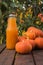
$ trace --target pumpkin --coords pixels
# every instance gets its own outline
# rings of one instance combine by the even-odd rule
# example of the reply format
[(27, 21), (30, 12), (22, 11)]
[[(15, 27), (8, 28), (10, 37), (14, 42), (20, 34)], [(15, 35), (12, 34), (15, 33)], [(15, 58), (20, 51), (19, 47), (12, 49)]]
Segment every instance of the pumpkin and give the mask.
[(33, 50), (34, 49), (36, 45), (34, 40), (32, 40), (30, 39), (29, 41), (32, 46)]
[(34, 40), (26, 38), (28, 39), (24, 40), (25, 41), (29, 42), (32, 46), (33, 50), (34, 49), (36, 45)]
[(37, 37), (35, 40), (35, 42), (38, 48), (43, 48), (43, 38), (41, 37)]
[(42, 16), (41, 12), (40, 14), (39, 12), (38, 17), (41, 18)]
[(41, 17), (41, 22), (43, 22), (43, 17)]
[(32, 26), (28, 28), (27, 31), (32, 31), (30, 30), (34, 31), (36, 28)]
[(23, 41), (25, 42), (21, 41), (17, 43), (16, 44), (15, 48), (16, 52), (24, 54), (24, 53), (28, 53), (31, 52), (32, 48), (32, 45), (27, 41)]
[(24, 36), (30, 39), (35, 39), (36, 38), (36, 34), (31, 30), (32, 31), (27, 32), (29, 31), (25, 32)]
[(34, 27), (31, 27), (27, 29), (28, 32), (33, 31), (35, 33), (36, 37), (41, 36), (43, 37), (43, 31), (39, 29)]
[(29, 27), (27, 30), (28, 32), (32, 31), (36, 34), (34, 35), (37, 35), (37, 28), (33, 27)]
[(43, 37), (43, 31), (39, 29), (37, 29), (37, 36)]
[(32, 48), (35, 48), (35, 41), (24, 37), (25, 36), (19, 36), (18, 39), (18, 41), (26, 41), (30, 42), (30, 43), (32, 46)]
[(32, 46), (33, 50), (35, 48), (35, 44), (36, 45), (34, 40), (30, 39), (28, 39), (28, 38), (21, 41), (28, 43), (29, 42)]
[(21, 41), (27, 39), (23, 36), (18, 36), (18, 41)]

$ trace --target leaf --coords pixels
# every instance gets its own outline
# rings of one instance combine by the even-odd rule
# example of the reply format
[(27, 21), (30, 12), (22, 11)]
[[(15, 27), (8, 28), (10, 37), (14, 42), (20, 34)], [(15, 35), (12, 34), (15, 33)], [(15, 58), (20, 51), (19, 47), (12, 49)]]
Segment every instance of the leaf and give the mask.
[(2, 17), (2, 13), (0, 8), (0, 19)]
[(3, 4), (7, 9), (8, 7), (8, 6), (6, 2), (2, 2), (2, 6)]

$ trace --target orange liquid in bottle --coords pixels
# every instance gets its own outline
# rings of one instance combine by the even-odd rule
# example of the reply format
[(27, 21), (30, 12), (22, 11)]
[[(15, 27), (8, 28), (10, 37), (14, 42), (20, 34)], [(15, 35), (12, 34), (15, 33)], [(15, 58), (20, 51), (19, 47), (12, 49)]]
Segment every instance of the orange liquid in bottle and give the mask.
[(6, 31), (6, 48), (9, 49), (15, 49), (15, 45), (17, 41), (18, 37), (18, 31), (16, 22), (16, 18), (14, 17), (9, 17), (8, 20), (8, 25)]

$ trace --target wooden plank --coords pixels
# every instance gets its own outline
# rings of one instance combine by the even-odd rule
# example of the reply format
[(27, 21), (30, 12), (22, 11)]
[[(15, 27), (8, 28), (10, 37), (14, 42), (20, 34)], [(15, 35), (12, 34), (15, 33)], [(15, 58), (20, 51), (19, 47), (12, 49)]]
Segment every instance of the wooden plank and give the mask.
[(33, 58), (32, 60), (32, 55), (30, 54), (24, 54), (22, 55), (17, 53), (16, 55), (16, 59), (15, 60), (14, 65), (34, 65)]
[(15, 54), (15, 50), (9, 50), (5, 49), (0, 55), (0, 65), (12, 65), (14, 60)]
[(33, 51), (34, 61), (35, 59), (35, 65), (43, 65), (43, 50), (35, 50), (37, 51)]
[(0, 44), (0, 54), (5, 48), (5, 44)]

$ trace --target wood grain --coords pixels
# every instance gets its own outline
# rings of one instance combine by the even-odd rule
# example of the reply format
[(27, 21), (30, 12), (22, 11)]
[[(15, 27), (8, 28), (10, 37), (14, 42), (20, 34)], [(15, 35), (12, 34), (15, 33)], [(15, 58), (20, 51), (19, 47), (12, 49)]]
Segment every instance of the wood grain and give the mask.
[(37, 51), (33, 51), (33, 54), (35, 62), (36, 65), (43, 65), (43, 50), (35, 50)]
[(5, 44), (0, 44), (0, 54), (5, 48)]
[(24, 54), (22, 55), (17, 53), (16, 55), (16, 59), (15, 60), (14, 65), (34, 65), (33, 58), (32, 60), (32, 55), (30, 54)]
[(0, 55), (0, 65), (12, 65), (14, 60), (15, 54), (15, 50), (9, 50), (5, 49)]

